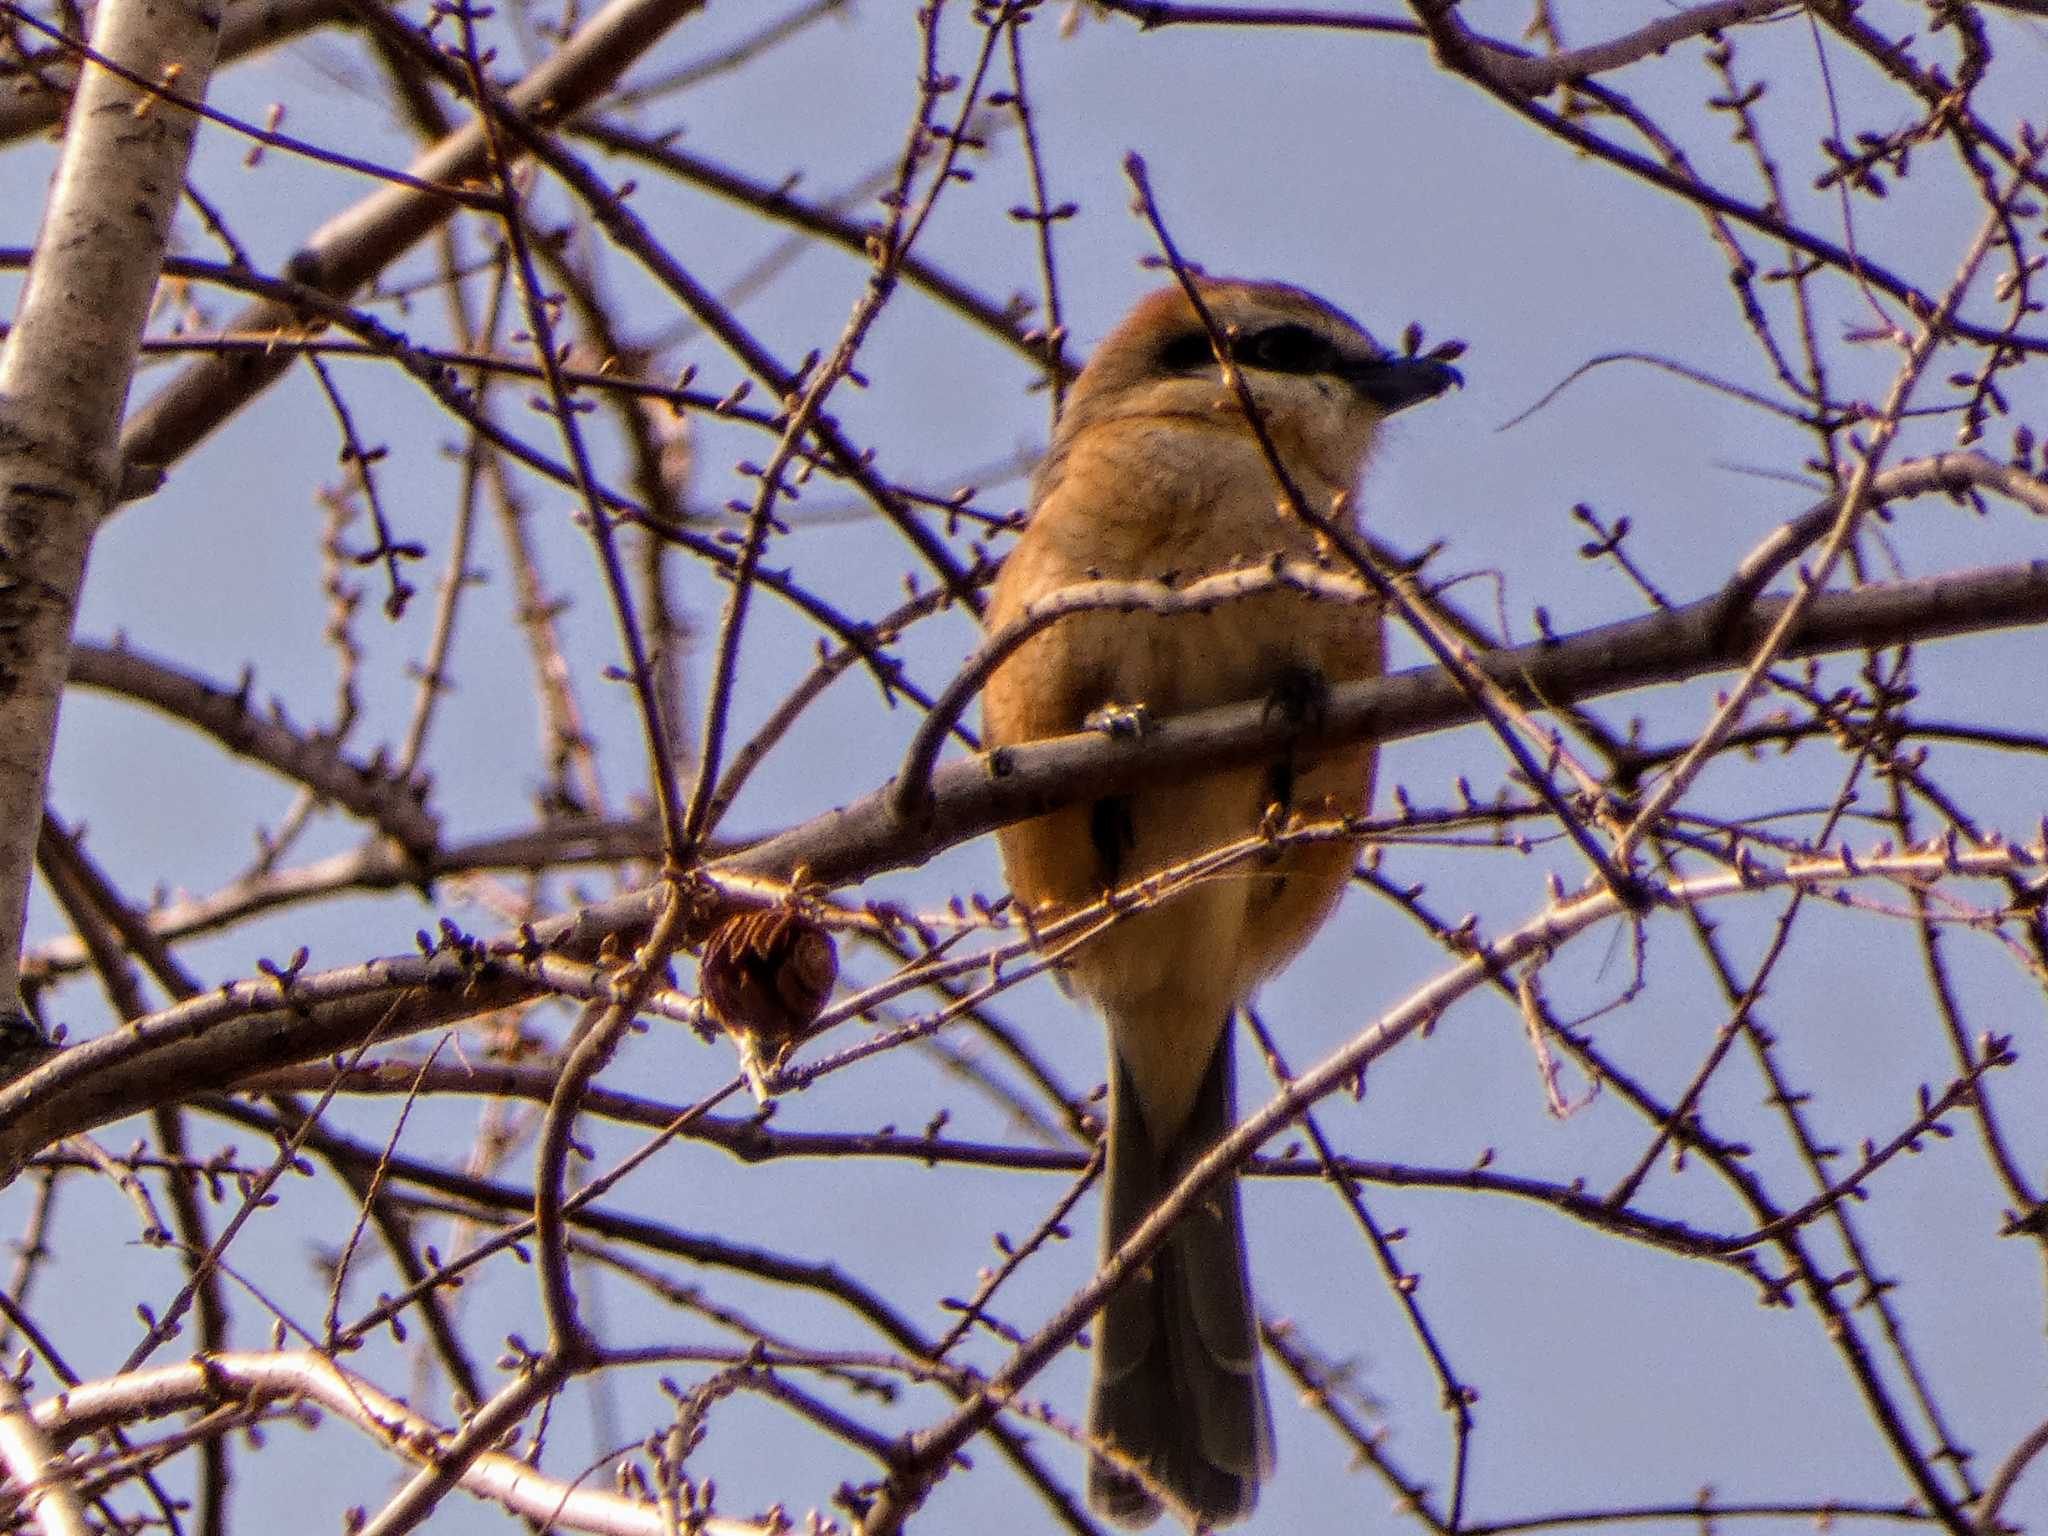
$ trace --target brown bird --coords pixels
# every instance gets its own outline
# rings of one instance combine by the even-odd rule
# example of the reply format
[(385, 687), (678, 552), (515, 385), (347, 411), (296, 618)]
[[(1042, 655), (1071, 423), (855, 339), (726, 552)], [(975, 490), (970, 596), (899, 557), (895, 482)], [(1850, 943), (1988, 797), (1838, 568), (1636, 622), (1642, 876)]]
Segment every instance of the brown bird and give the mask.
[[(1279, 482), (1219, 365), (1209, 332), (1179, 287), (1152, 293), (1103, 341), (1072, 389), (1035, 479), (1030, 520), (999, 575), (985, 621), (992, 633), (1061, 588), (1093, 579), (1187, 582), (1216, 572), (1319, 557), (1318, 537), (1286, 509)], [(1207, 878), (1102, 932), (1069, 957), (1065, 979), (1104, 1015), (1111, 1047), (1102, 1257), (1110, 1256), (1233, 1123), (1232, 1016), (1262, 980), (1288, 962), (1325, 920), (1347, 880), (1355, 849), (1341, 840), (1294, 846)], [(1110, 1298), (1097, 1324), (1088, 1430), (1209, 1523), (1247, 1516), (1275, 1459), (1236, 1190), (1229, 1184), (1181, 1218), (1166, 1244)], [(1026, 643), (995, 672), (985, 691), (986, 734), (992, 747), (1074, 732), (1135, 708), (1156, 716), (1260, 697), (1310, 711), (1327, 685), (1382, 673), (1381, 619), (1375, 608), (1274, 593), (1177, 616), (1099, 610), (1067, 616)], [(1385, 417), (1461, 381), (1445, 361), (1391, 355), (1350, 317), (1300, 289), (1268, 282), (1204, 280), (1199, 289), (1287, 472), (1311, 509), (1351, 520), (1352, 492)], [(1360, 744), (1136, 791), (1005, 827), (999, 837), (1012, 892), (1037, 917), (1052, 916), (1258, 829), (1272, 808), (1310, 818), (1362, 813), (1371, 795), (1375, 750)], [(1141, 1480), (1097, 1455), (1089, 1469), (1090, 1504), (1122, 1525), (1149, 1524), (1161, 1503)]]

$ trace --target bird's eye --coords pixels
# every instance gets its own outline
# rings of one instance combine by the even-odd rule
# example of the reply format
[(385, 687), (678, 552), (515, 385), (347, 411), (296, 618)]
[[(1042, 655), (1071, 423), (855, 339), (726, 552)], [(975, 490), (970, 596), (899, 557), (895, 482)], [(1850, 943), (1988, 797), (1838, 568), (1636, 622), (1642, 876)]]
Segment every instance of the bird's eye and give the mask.
[(1213, 365), (1215, 355), (1207, 332), (1202, 329), (1178, 334), (1166, 343), (1160, 354), (1162, 366), (1170, 372), (1187, 372)]
[(1281, 372), (1310, 373), (1327, 371), (1334, 366), (1334, 349), (1326, 339), (1305, 326), (1290, 323), (1271, 327), (1254, 333), (1240, 347), (1240, 356), (1247, 365)]

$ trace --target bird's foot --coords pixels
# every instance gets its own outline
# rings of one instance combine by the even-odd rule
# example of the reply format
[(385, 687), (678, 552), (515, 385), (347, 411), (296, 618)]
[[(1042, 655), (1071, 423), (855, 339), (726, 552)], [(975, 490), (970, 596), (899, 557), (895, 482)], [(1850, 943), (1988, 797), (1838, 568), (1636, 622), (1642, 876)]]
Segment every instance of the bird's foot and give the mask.
[(1108, 703), (1089, 713), (1083, 723), (1086, 730), (1100, 732), (1116, 740), (1129, 741), (1141, 740), (1155, 728), (1148, 707), (1141, 703), (1128, 704)]
[(1296, 662), (1282, 667), (1274, 678), (1267, 695), (1266, 714), (1269, 719), (1278, 716), (1303, 731), (1319, 730), (1328, 718), (1331, 684), (1323, 671), (1312, 664)]

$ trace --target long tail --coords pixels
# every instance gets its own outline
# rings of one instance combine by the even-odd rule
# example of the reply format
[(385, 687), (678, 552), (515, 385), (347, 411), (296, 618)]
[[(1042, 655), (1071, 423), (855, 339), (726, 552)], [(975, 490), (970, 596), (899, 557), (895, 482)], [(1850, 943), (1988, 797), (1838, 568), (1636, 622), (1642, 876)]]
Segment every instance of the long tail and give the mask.
[[(1247, 1517), (1274, 1462), (1271, 1418), (1260, 1368), (1258, 1332), (1249, 1289), (1238, 1195), (1234, 1179), (1186, 1213), (1148, 1267), (1134, 1274), (1110, 1299), (1097, 1322), (1089, 1433), (1115, 1446), (1211, 1525)], [(1226, 1026), (1216, 1045), (1188, 1121), (1169, 1146), (1155, 1147), (1121, 1061), (1115, 1064), (1109, 1102), (1109, 1140), (1102, 1250), (1105, 1257), (1119, 1247), (1186, 1170), (1228, 1132), (1233, 1120), (1232, 1030)], [(1120, 1525), (1135, 1527), (1151, 1523), (1161, 1505), (1137, 1480), (1100, 1457), (1091, 1461), (1088, 1486), (1091, 1506)]]

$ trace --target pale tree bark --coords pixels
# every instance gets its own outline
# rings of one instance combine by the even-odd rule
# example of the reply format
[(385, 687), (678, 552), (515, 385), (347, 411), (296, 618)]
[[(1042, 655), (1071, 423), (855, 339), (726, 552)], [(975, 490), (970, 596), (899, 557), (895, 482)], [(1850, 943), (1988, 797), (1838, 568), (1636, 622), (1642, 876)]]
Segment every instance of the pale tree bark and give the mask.
[(18, 952), (69, 645), (92, 535), (121, 488), (117, 434), (192, 146), (196, 116), (165, 99), (155, 86), (186, 100), (202, 99), (216, 54), (221, 18), (213, 6), (188, 0), (156, 5), (110, 0), (99, 9), (91, 44), (100, 63), (85, 70), (69, 119), (62, 154), (15, 323), (0, 361), (0, 807), (0, 1049), (0, 1072), (32, 1062), (42, 1044), (20, 1001)]

